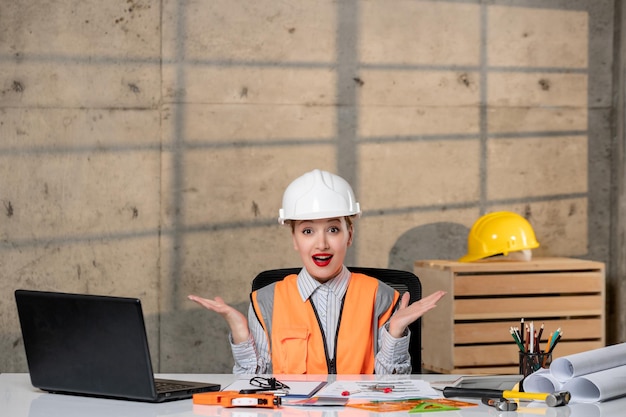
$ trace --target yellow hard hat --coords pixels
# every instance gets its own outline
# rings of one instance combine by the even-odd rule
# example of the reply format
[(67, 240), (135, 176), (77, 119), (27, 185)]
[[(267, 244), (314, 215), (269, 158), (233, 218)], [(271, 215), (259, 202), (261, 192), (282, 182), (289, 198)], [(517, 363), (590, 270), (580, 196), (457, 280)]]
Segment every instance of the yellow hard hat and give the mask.
[(501, 254), (506, 256), (510, 252), (532, 249), (539, 247), (533, 228), (525, 218), (515, 213), (506, 211), (499, 211), (486, 214), (478, 219), (472, 227), (468, 235), (467, 254), (458, 260), (461, 262), (470, 262)]

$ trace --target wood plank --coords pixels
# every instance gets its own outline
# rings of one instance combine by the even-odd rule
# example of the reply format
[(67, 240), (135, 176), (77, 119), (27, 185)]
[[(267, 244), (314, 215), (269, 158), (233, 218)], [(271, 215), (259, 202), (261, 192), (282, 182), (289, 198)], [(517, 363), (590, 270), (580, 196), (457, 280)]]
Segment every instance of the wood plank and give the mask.
[(603, 295), (591, 295), (587, 296), (537, 297), (531, 297), (480, 299), (463, 299), (454, 301), (454, 316), (456, 320), (499, 319), (528, 317), (533, 316), (546, 317), (587, 316), (604, 315), (604, 307)]
[(510, 366), (488, 367), (457, 368), (449, 369), (445, 369), (437, 368), (424, 364), (423, 369), (434, 372), (444, 374), (473, 375), (511, 375), (518, 374), (519, 370), (519, 366)]
[(562, 258), (556, 257), (550, 258), (547, 257), (543, 258), (534, 258), (530, 261), (500, 261), (466, 262), (460, 262), (444, 260), (419, 260), (415, 262), (415, 266), (441, 270), (446, 270), (455, 273), (475, 273), (505, 271), (576, 271), (595, 270), (604, 271), (604, 264), (600, 262), (571, 258)]
[(458, 374), (481, 375), (490, 374), (495, 375), (518, 374), (519, 370), (519, 366), (510, 366), (508, 367), (495, 367), (473, 368), (456, 368), (452, 370), (451, 374)]
[[(473, 367), (490, 366), (513, 365), (518, 365), (519, 361), (519, 351), (514, 344), (509, 344), (505, 345), (467, 346), (457, 346), (454, 350), (454, 367)], [(563, 341), (557, 345), (553, 353), (553, 360), (559, 357), (599, 348), (605, 345), (599, 341), (585, 341), (571, 342)]]
[(455, 276), (454, 291), (454, 296), (500, 295), (533, 294), (542, 294), (587, 293), (599, 293), (603, 291), (605, 286), (602, 274), (598, 272), (581, 272), (577, 273), (565, 272), (554, 272), (556, 273), (479, 275), (471, 276)]
[[(489, 322), (457, 323), (454, 327), (454, 344), (460, 344), (483, 343), (494, 343), (498, 342), (509, 343), (514, 343), (508, 328), (513, 326), (519, 327), (519, 321), (511, 321), (501, 322)], [(604, 321), (600, 316), (596, 318), (580, 319), (546, 320), (535, 321), (535, 325), (537, 329), (544, 323), (544, 331), (541, 339), (545, 344), (551, 332), (561, 327), (567, 340), (586, 339), (595, 339), (604, 340), (604, 331), (603, 333)], [(530, 317), (525, 319), (527, 324), (534, 319)]]

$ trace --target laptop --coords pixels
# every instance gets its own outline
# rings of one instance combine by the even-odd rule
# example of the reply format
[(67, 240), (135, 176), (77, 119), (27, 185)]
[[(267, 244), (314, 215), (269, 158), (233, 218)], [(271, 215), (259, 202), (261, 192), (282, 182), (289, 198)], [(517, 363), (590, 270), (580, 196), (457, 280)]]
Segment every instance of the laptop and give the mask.
[(17, 289), (15, 296), (32, 386), (48, 392), (151, 402), (160, 402), (191, 398), (194, 393), (217, 391), (221, 388), (219, 384), (158, 379), (154, 377), (140, 299), (120, 297), (23, 290)]

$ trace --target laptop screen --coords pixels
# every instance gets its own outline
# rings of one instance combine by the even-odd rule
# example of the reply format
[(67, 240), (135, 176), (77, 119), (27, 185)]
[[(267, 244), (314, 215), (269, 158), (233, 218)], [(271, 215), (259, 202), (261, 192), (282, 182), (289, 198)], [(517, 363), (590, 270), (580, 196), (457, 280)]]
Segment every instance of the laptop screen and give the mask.
[(90, 395), (148, 399), (156, 397), (153, 373), (140, 300), (131, 298), (18, 290), (15, 294), (32, 385), (45, 390), (55, 392), (80, 393)]

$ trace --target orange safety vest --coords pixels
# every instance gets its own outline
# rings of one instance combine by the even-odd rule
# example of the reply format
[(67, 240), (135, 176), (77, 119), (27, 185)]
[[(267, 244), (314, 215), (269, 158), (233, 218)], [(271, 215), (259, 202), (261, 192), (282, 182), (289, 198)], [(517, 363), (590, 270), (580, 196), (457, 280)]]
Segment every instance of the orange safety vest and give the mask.
[(399, 293), (376, 279), (362, 274), (353, 273), (345, 295), (339, 321), (334, 355), (328, 355), (324, 337), (335, 337), (335, 335), (324, 335), (319, 324), (313, 305), (309, 299), (303, 302), (297, 287), (297, 275), (289, 275), (282, 280), (251, 293), (252, 305), (269, 341), (272, 366), (271, 372), (278, 374), (325, 374), (329, 373), (350, 374), (374, 374), (375, 355), (378, 348), (378, 330), (391, 316), (399, 299)]

